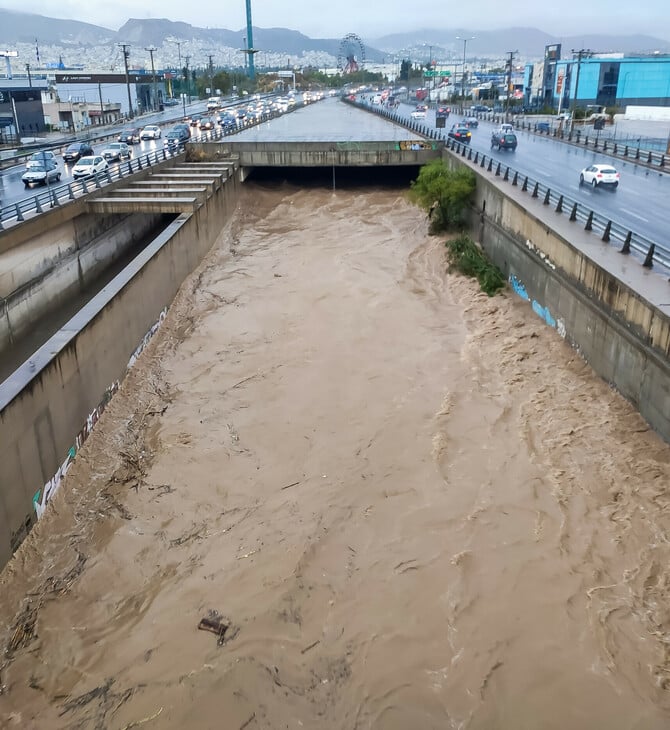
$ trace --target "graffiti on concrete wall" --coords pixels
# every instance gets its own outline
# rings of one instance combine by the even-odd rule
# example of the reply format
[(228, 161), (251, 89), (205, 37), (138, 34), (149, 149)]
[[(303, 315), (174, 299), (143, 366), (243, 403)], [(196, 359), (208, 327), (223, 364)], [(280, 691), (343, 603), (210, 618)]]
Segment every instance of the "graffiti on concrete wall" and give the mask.
[[(33, 508), (38, 519), (42, 517), (50, 500), (58, 490), (63, 479), (67, 473), (75, 458), (77, 453), (89, 436), (110, 401), (119, 388), (119, 381), (115, 381), (105, 391), (101, 401), (88, 416), (84, 425), (77, 435), (64, 460), (53, 477), (40, 489), (33, 496)], [(161, 311), (158, 319), (146, 334), (132, 354), (127, 365), (127, 370), (133, 367), (137, 360), (165, 319), (167, 312), (167, 307)]]
[(67, 473), (76, 456), (78, 451), (89, 436), (114, 394), (119, 389), (119, 382), (116, 381), (106, 389), (102, 400), (87, 417), (85, 424), (77, 435), (74, 443), (70, 448), (65, 459), (58, 469), (55, 475), (40, 489), (36, 492), (33, 498), (33, 506), (38, 520), (42, 516), (51, 497), (57, 492), (63, 478)]
[(561, 320), (556, 320), (549, 309), (530, 297), (524, 284), (517, 276), (511, 274), (509, 278), (510, 285), (517, 295), (531, 304), (533, 311), (551, 327), (557, 330), (561, 337), (565, 338), (566, 334), (565, 323)]

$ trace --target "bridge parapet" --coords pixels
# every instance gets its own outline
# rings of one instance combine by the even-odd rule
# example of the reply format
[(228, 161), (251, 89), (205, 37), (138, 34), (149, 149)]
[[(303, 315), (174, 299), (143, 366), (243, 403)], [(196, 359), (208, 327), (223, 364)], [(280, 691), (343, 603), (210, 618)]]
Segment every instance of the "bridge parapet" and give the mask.
[(227, 139), (213, 142), (195, 142), (187, 144), (187, 160), (211, 161), (238, 156), (240, 167), (333, 167), (410, 166), (420, 166), (441, 157), (444, 146), (444, 141), (417, 138), (416, 140), (323, 142), (233, 142)]

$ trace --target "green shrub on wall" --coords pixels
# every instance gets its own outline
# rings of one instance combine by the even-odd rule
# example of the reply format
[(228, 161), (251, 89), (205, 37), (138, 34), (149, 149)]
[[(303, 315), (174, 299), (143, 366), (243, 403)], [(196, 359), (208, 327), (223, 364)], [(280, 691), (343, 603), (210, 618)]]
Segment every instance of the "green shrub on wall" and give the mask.
[(456, 170), (449, 169), (442, 160), (435, 160), (422, 167), (417, 178), (411, 185), (410, 195), (413, 201), (429, 213), (430, 221), (430, 232), (434, 233), (462, 228), (465, 222), (466, 212), (475, 190), (476, 180), (474, 173), (464, 166)]

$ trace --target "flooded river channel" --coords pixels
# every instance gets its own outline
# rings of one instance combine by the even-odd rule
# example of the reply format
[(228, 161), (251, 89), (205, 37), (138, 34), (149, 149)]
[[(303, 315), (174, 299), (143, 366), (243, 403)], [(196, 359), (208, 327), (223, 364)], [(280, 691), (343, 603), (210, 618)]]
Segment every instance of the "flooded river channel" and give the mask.
[(235, 218), (196, 274), (186, 282), (165, 321), (79, 454), (45, 519), (34, 530), (0, 579), (0, 728), (310, 729), (665, 730), (670, 726), (670, 448), (648, 429), (634, 409), (599, 379), (571, 348), (510, 293), (488, 299), (472, 281), (447, 272), (443, 240), (426, 235), (426, 217), (393, 188), (328, 190), (249, 182)]

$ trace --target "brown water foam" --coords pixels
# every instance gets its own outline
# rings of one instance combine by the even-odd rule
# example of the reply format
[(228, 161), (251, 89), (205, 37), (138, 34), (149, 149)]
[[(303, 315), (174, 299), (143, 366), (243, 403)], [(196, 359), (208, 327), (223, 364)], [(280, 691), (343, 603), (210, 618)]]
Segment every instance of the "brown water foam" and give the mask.
[[(19, 611), (35, 632), (5, 657), (1, 672), (0, 725), (11, 727), (210, 728), (666, 728), (670, 721), (668, 635), (668, 449), (625, 402), (600, 381), (569, 347), (511, 295), (488, 299), (470, 282), (447, 273), (441, 240), (425, 236), (425, 218), (393, 190), (303, 191), (288, 186), (248, 187), (237, 216), (196, 275), (185, 285), (157, 336), (89, 439), (49, 512), (2, 576), (3, 643), (10, 641)], [(196, 626), (212, 610), (231, 621), (224, 646)]]

